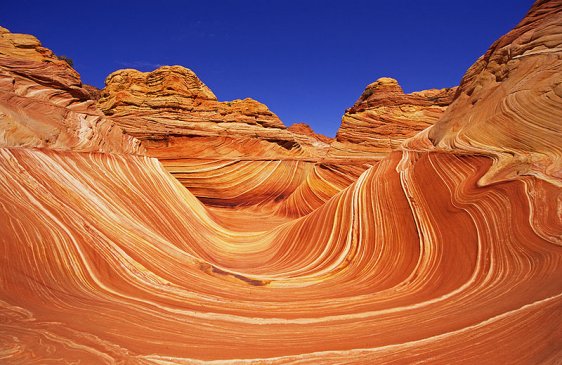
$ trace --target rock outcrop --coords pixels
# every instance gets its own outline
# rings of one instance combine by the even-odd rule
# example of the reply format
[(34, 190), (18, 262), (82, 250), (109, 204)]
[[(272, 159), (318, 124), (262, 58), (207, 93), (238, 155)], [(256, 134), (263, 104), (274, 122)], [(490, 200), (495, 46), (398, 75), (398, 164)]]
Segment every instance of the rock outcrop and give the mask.
[(302, 135), (312, 137), (323, 143), (329, 144), (334, 140), (328, 137), (321, 134), (315, 133), (313, 129), (308, 124), (300, 122), (302, 123), (295, 123), (288, 127), (289, 131), (299, 135)]
[(537, 1), (525, 19), (511, 31), (494, 43), (491, 47), (467, 72), (463, 78), (454, 101), (435, 125), (410, 141), (407, 145), (413, 149), (433, 149), (483, 154), (494, 157), (494, 166), (483, 179), (482, 183), (498, 181), (524, 174), (535, 175), (558, 184), (562, 175), (562, 71), (562, 4), (558, 1)]
[[(108, 77), (98, 103), (101, 109), (129, 134), (141, 140), (149, 156), (158, 158), (167, 170), (207, 205), (215, 207), (253, 207), (266, 211), (294, 217), (309, 213), (352, 182), (368, 165), (348, 166), (345, 160), (342, 165), (333, 165), (323, 159), (330, 146), (328, 138), (314, 133), (308, 126), (301, 124), (287, 129), (280, 119), (263, 104), (249, 98), (227, 102), (220, 102), (209, 88), (190, 70), (180, 66), (163, 66), (152, 72), (145, 73), (128, 69), (115, 72)], [(313, 198), (292, 200), (291, 204), (284, 202), (304, 189), (315, 192)], [(318, 181), (315, 185), (308, 184), (312, 180)], [(342, 170), (347, 177), (342, 178)], [(329, 163), (320, 165), (321, 161)]]
[(364, 92), (353, 106), (347, 110), (342, 118), (342, 122), (329, 154), (334, 157), (361, 157), (368, 155), (383, 157), (391, 151), (399, 148), (404, 140), (427, 128), (435, 123), (442, 115), (453, 99), (456, 88), (440, 89), (434, 89), (405, 94), (396, 80), (391, 78), (381, 78), (367, 86)]
[[(190, 70), (181, 66), (163, 66), (154, 71), (146, 73), (131, 69), (119, 70), (108, 76), (98, 104), (105, 114), (112, 117), (125, 131), (143, 141), (150, 154), (156, 157), (164, 157), (174, 153), (178, 158), (183, 146), (205, 143), (228, 146), (220, 151), (220, 156), (263, 156), (268, 150), (271, 157), (312, 157), (318, 154), (318, 138), (314, 136), (291, 133), (276, 115), (263, 104), (250, 98), (225, 102), (220, 102), (209, 88)], [(194, 153), (199, 148), (194, 148), (188, 157), (198, 157)], [(255, 149), (245, 148), (251, 144)]]
[(34, 37), (30, 35), (10, 33), (6, 28), (0, 28), (0, 146), (39, 147), (61, 150), (142, 153), (139, 141), (122, 133), (121, 129), (113, 124), (96, 106), (89, 91), (83, 87), (78, 74), (67, 62), (56, 57), (49, 49), (42, 47), (40, 42)]

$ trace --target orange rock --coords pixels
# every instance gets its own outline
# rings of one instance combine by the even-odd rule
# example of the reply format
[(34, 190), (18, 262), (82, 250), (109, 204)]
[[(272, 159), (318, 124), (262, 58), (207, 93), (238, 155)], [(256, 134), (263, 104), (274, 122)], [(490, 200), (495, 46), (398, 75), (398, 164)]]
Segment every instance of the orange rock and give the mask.
[[(296, 131), (253, 124), (249, 105), (231, 113), (250, 117), (249, 122), (213, 122), (221, 126), (203, 133), (204, 114), (198, 105), (217, 103), (201, 85), (165, 73), (160, 80), (175, 80), (169, 94), (181, 94), (177, 108), (167, 91), (159, 89), (151, 100), (132, 86), (111, 93), (115, 112), (126, 126), (130, 118), (158, 132), (161, 142), (138, 130), (150, 153), (160, 153), (160, 159), (134, 154), (27, 148), (18, 143), (0, 149), (0, 358), (3, 363), (170, 364), (197, 364), (207, 361), (231, 364), (399, 364), (403, 363), (558, 364), (562, 355), (562, 249), (560, 209), (561, 178), (536, 164), (525, 173), (506, 174), (494, 184), (481, 184), (488, 174), (497, 172), (497, 154), (511, 153), (516, 162), (526, 152), (534, 162), (540, 151), (557, 167), (560, 130), (549, 128), (558, 121), (557, 76), (561, 70), (557, 48), (560, 1), (539, 1), (522, 23), (526, 36), (513, 39), (512, 47), (533, 48), (507, 64), (515, 67), (494, 82), (488, 72), (503, 68), (493, 54), (504, 41), (494, 44), (488, 62), (468, 71), (455, 100), (442, 119), (381, 158), (366, 160), (305, 156), (306, 149), (282, 151), (285, 139), (265, 139), (274, 128), (313, 144), (321, 142), (304, 126), (295, 126)], [(34, 70), (22, 68), (15, 77), (8, 70), (21, 62), (6, 56), (1, 70), (4, 81), (10, 77), (36, 91), (25, 94), (20, 86), (1, 92), (31, 99), (30, 103), (8, 104), (20, 123), (31, 123), (24, 116), (37, 110), (37, 123), (53, 121), (49, 111), (41, 118), (36, 104), (45, 99), (59, 108), (80, 108), (65, 86), (54, 89), (55, 74), (45, 74), (39, 86), (26, 76)], [(413, 105), (425, 113), (433, 106), (415, 105), (442, 93), (434, 90), (405, 96), (394, 81), (385, 79), (372, 86), (394, 101), (367, 94), (358, 101), (356, 115), (372, 110), (399, 120), (396, 105)], [(218, 135), (223, 124), (236, 124), (265, 134)], [(366, 159), (371, 155), (364, 145), (353, 152)], [(472, 123), (495, 133), (490, 136), (472, 130)], [(71, 135), (59, 121), (52, 129)], [(183, 106), (193, 102), (193, 117)], [(535, 82), (545, 94), (536, 97)], [(184, 118), (201, 118), (188, 126)], [(469, 95), (481, 95), (473, 106)], [(498, 88), (509, 96), (497, 98)], [(342, 137), (357, 138), (343, 130)], [(513, 123), (512, 133), (503, 123)]]
[(381, 78), (368, 86), (354, 105), (346, 111), (342, 119), (342, 123), (336, 135), (336, 140), (332, 145), (329, 156), (357, 156), (374, 155), (381, 158), (391, 151), (398, 149), (403, 141), (435, 123), (452, 101), (456, 88), (443, 89), (439, 90), (434, 89), (405, 94), (397, 81), (391, 78)]
[(528, 14), (516, 27), (493, 44), (487, 52), (472, 65), (462, 79), (454, 101), (441, 118), (434, 126), (408, 142), (409, 147), (415, 149), (425, 148), (468, 153), (485, 154), (493, 157), (495, 162), (493, 167), (481, 182), (488, 183), (527, 174), (539, 176), (559, 185), (562, 174), (562, 57), (562, 7), (559, 1), (537, 1)]
[[(535, 177), (479, 188), (477, 182), (492, 163), (488, 158), (440, 153), (395, 152), (362, 175), (356, 182), (307, 215), (298, 219), (282, 219), (246, 209), (230, 210), (231, 219), (206, 207), (165, 171), (156, 159), (127, 155), (0, 149), (0, 205), (8, 218), (0, 220), (0, 284), (0, 343), (9, 362), (24, 363), (31, 357), (42, 363), (54, 358), (63, 363), (80, 359), (93, 363), (189, 363), (198, 360), (242, 360), (275, 363), (301, 362), (310, 364), (412, 362), (430, 361), (439, 364), (463, 361), (494, 364), (503, 362), (554, 363), (559, 358), (562, 335), (557, 315), (562, 308), (562, 247), (547, 233), (562, 229), (555, 210), (544, 209), (543, 201), (553, 202), (560, 189)], [(258, 169), (249, 170), (257, 175), (249, 181), (262, 180)], [(271, 171), (277, 163), (264, 161)]]
[[(220, 102), (204, 83), (190, 70), (180, 66), (164, 66), (152, 72), (145, 73), (134, 70), (121, 70), (109, 75), (98, 103), (101, 109), (126, 131), (142, 141), (148, 155), (158, 158), (170, 172), (201, 200), (214, 207), (253, 206), (283, 215), (298, 216), (310, 212), (352, 182), (352, 177), (356, 177), (369, 166), (359, 163), (356, 168), (348, 168), (346, 161), (324, 161), (330, 140), (313, 132), (307, 125), (297, 125), (288, 129), (265, 105), (249, 98), (227, 102)], [(301, 205), (296, 201), (284, 203), (294, 193), (303, 189), (316, 192), (316, 197)], [(321, 169), (319, 162), (335, 165), (322, 175), (328, 182), (317, 178), (317, 169)], [(341, 170), (351, 172), (348, 178), (341, 178)], [(207, 166), (202, 173), (196, 170), (203, 164)], [(311, 178), (318, 182), (314, 187), (310, 184)], [(215, 178), (230, 175), (227, 179)], [(266, 161), (276, 161), (272, 165)]]
[(65, 61), (59, 59), (49, 50), (41, 46), (40, 42), (31, 35), (13, 34), (4, 28), (0, 28), (0, 146), (39, 147), (61, 150), (141, 153), (140, 141), (126, 135), (98, 110), (88, 91), (83, 88), (78, 73)]
[(322, 142), (328, 144), (330, 143), (334, 140), (321, 134), (315, 133), (312, 128), (308, 124), (304, 123), (295, 123), (288, 127), (288, 130), (296, 134), (312, 137)]
[(130, 134), (144, 141), (149, 141), (148, 146), (154, 149), (155, 141), (165, 143), (169, 136), (180, 137), (202, 136), (207, 137), (251, 138), (255, 137), (264, 140), (280, 141), (281, 145), (290, 146), (289, 150), (293, 149), (292, 154), (302, 154), (302, 150), (292, 134), (287, 131), (283, 123), (264, 105), (252, 99), (236, 100), (229, 102), (219, 102), (210, 89), (190, 70), (180, 66), (163, 66), (152, 72), (146, 73), (129, 69), (117, 71), (108, 76), (98, 104), (106, 115), (114, 117), (115, 121)]

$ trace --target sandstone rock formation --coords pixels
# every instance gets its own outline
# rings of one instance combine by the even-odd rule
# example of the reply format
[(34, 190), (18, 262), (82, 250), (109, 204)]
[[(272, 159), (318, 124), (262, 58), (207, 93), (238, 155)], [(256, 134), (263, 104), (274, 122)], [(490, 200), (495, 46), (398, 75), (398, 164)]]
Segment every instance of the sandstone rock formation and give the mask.
[(541, 233), (547, 229), (561, 229), (554, 210), (528, 218), (560, 192), (552, 185), (533, 178), (479, 189), (476, 183), (491, 164), (485, 157), (459, 157), (450, 154), (394, 153), (320, 208), (300, 219), (285, 221), (241, 211), (242, 215), (232, 215), (241, 229), (227, 228), (153, 159), (129, 156), (44, 152), (25, 149), (3, 150), (0, 159), (2, 208), (10, 219), (0, 220), (2, 298), (1, 303), (0, 342), (9, 362), (58, 360), (97, 363), (128, 362), (134, 364), (180, 364), (206, 360), (242, 359), (275, 363), (382, 363), (426, 361), (441, 363), (463, 360), (485, 363), (555, 363), (561, 354), (558, 341), (562, 336), (557, 314), (562, 308), (562, 249)]
[[(227, 102), (220, 102), (208, 87), (190, 70), (180, 66), (163, 66), (152, 72), (145, 73), (128, 69), (115, 72), (108, 77), (98, 103), (101, 109), (128, 133), (141, 140), (149, 156), (157, 157), (174, 176), (207, 205), (225, 207), (258, 207), (262, 210), (281, 212), (285, 215), (298, 216), (309, 213), (339, 191), (347, 186), (367, 168), (366, 163), (351, 167), (344, 160), (341, 166), (335, 162), (322, 160), (330, 146), (328, 138), (317, 134), (304, 124), (295, 125), (288, 129), (265, 105), (249, 98)], [(315, 192), (311, 198), (293, 199), (291, 203), (283, 203), (294, 194), (304, 190)], [(313, 185), (309, 184), (312, 179), (318, 182)]]
[(308, 136), (312, 137), (324, 143), (329, 144), (334, 140), (321, 134), (315, 133), (313, 129), (308, 124), (304, 123), (295, 123), (288, 127), (289, 131), (294, 133), (296, 134)]
[[(219, 102), (214, 94), (192, 71), (181, 66), (163, 66), (154, 71), (146, 73), (130, 69), (120, 70), (113, 73), (106, 78), (106, 86), (102, 91), (99, 105), (106, 115), (110, 116), (128, 133), (142, 140), (152, 156), (163, 157), (180, 154), (184, 156), (197, 157), (198, 148), (191, 149), (190, 145), (206, 144), (226, 146), (218, 152), (222, 157), (230, 156), (262, 156), (268, 152), (271, 157), (280, 156), (298, 156), (311, 157), (317, 154), (317, 145), (319, 141), (316, 136), (291, 133), (273, 112), (269, 110), (264, 104), (249, 98), (227, 102)], [(177, 151), (185, 147), (192, 151)], [(253, 148), (245, 148), (249, 143)]]
[[(562, 71), (557, 50), (561, 2), (539, 0), (516, 29), (493, 45), (487, 63), (480, 60), (468, 72), (451, 107), (437, 122), (382, 158), (367, 161), (306, 157), (306, 148), (281, 155), (265, 140), (244, 134), (245, 129), (275, 129), (294, 136), (311, 134), (301, 125), (288, 130), (255, 122), (224, 121), (208, 127), (197, 105), (218, 103), (203, 85), (178, 77), (164, 99), (144, 97), (151, 90), (130, 86), (104, 94), (101, 104), (112, 103), (113, 117), (149, 145), (148, 153), (169, 153), (167, 161), (117, 150), (105, 154), (99, 146), (114, 146), (111, 134), (107, 143), (91, 143), (93, 152), (72, 150), (77, 144), (65, 144), (64, 149), (27, 147), (27, 134), (0, 151), (0, 362), (10, 364), (200, 364), (206, 361), (228, 364), (398, 364), (402, 363), (463, 364), (558, 364), (562, 356), (562, 249), (560, 209), (561, 180), (555, 170), (562, 133), (555, 126), (561, 106), (556, 75)], [(26, 76), (15, 80), (34, 87), (49, 103), (67, 100), (71, 106), (78, 103), (63, 85), (58, 95), (48, 73), (37, 86)], [(491, 80), (490, 69), (504, 69), (494, 53), (511, 38), (513, 48), (534, 50), (509, 62), (502, 80)], [(512, 160), (500, 166), (511, 171), (495, 184), (480, 184), (491, 173), (495, 178), (503, 151), (509, 151)], [(37, 102), (14, 104), (7, 98), (15, 120), (24, 121)], [(235, 125), (232, 137), (212, 134), (220, 123)], [(472, 122), (495, 132), (492, 137), (472, 131)], [(150, 146), (152, 128), (163, 142), (160, 150)], [(186, 103), (193, 103), (193, 116), (184, 110)], [(4, 55), (3, 64), (21, 64)], [(369, 101), (365, 98), (365, 111), (377, 104)], [(510, 170), (536, 161), (526, 170)], [(22, 91), (1, 88), (4, 95)], [(52, 127), (67, 131), (61, 122)], [(470, 95), (480, 95), (474, 106)], [(16, 76), (31, 72), (23, 67)]]
[(138, 153), (142, 152), (139, 141), (126, 135), (97, 109), (88, 90), (82, 87), (78, 73), (70, 67), (67, 62), (59, 59), (49, 50), (43, 47), (34, 36), (22, 34), (13, 34), (4, 28), (0, 28), (0, 146), (44, 147), (60, 150), (118, 152)]
[(391, 78), (381, 78), (367, 86), (364, 92), (353, 106), (347, 110), (342, 118), (342, 122), (330, 152), (331, 156), (363, 157), (368, 154), (383, 157), (391, 151), (398, 149), (403, 141), (435, 123), (441, 116), (452, 100), (455, 93), (456, 88), (442, 89), (434, 89), (405, 94), (396, 80)]
[(435, 148), (442, 150), (484, 154), (494, 157), (494, 166), (483, 179), (482, 183), (498, 181), (524, 174), (536, 175), (557, 184), (562, 176), (562, 144), (560, 138), (562, 131), (562, 9), (559, 1), (537, 1), (525, 19), (514, 29), (494, 43), (491, 47), (468, 71), (463, 78), (454, 101), (437, 124), (407, 144), (412, 148)]
[(91, 99), (95, 101), (99, 100), (99, 99), (101, 96), (101, 90), (96, 87), (91, 85), (83, 84), (82, 86), (88, 93)]

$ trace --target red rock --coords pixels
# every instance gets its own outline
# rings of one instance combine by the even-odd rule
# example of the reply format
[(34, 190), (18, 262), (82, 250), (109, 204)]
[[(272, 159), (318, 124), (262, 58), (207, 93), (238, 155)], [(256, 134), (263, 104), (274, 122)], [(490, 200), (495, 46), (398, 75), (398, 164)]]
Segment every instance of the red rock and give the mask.
[(331, 143), (334, 139), (324, 136), (325, 135), (315, 133), (312, 128), (308, 124), (304, 123), (295, 123), (288, 127), (288, 130), (296, 134), (298, 134), (307, 136), (312, 137), (322, 142), (327, 144)]
[(164, 66), (152, 72), (146, 73), (130, 69), (117, 71), (108, 76), (98, 104), (105, 114), (112, 117), (128, 133), (148, 143), (147, 147), (152, 150), (154, 156), (158, 156), (158, 146), (165, 148), (169, 136), (184, 137), (188, 141), (192, 136), (239, 138), (258, 138), (264, 141), (269, 140), (282, 146), (287, 150), (284, 154), (295, 155), (304, 154), (303, 150), (276, 115), (263, 104), (249, 98), (220, 103), (210, 89), (190, 70), (180, 66)]
[(101, 90), (96, 87), (91, 85), (83, 84), (82, 87), (87, 91), (89, 95), (89, 99), (97, 101), (101, 96)]
[[(315, 133), (307, 125), (296, 125), (289, 129), (263, 104), (249, 98), (227, 102), (220, 102), (206, 85), (190, 70), (180, 66), (165, 66), (147, 74), (134, 70), (120, 70), (110, 75), (98, 103), (101, 109), (129, 134), (141, 140), (149, 156), (157, 157), (170, 172), (202, 201), (215, 207), (252, 206), (283, 215), (296, 216), (308, 213), (352, 182), (352, 178), (357, 176), (368, 167), (361, 163), (349, 168), (347, 161), (324, 160), (330, 140)], [(303, 189), (315, 192), (314, 198), (303, 204), (299, 204), (300, 199), (284, 202)], [(341, 171), (349, 172), (348, 178), (341, 178)], [(312, 180), (318, 181), (314, 188), (309, 184)], [(196, 171), (203, 165), (207, 167), (203, 172)], [(277, 161), (274, 165), (265, 161)], [(322, 175), (328, 182), (317, 177)]]

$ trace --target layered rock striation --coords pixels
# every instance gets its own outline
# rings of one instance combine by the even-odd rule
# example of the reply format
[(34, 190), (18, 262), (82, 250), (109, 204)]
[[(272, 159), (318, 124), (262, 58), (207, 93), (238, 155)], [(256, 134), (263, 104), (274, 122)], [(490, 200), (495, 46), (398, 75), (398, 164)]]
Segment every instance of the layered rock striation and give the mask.
[(283, 220), (242, 210), (218, 217), (168, 174), (155, 159), (133, 156), (66, 153), (3, 148), (0, 152), (0, 193), (2, 208), (10, 219), (0, 220), (0, 241), (4, 253), (0, 258), (0, 342), (6, 360), (17, 363), (87, 361), (91, 363), (182, 364), (214, 359), (229, 363), (303, 363), (307, 364), (420, 362), (430, 360), (436, 364), (462, 361), (494, 364), (499, 362), (556, 363), (562, 354), (558, 345), (562, 335), (557, 315), (562, 308), (562, 248), (549, 233), (561, 229), (555, 210), (545, 209), (544, 202), (552, 202), (560, 190), (553, 185), (532, 177), (495, 186), (477, 187), (477, 182), (492, 163), (486, 158), (434, 153), (396, 152), (362, 174), (357, 181), (311, 213), (299, 219)]
[(325, 144), (330, 144), (333, 140), (333, 139), (317, 133), (306, 123), (300, 122), (302, 123), (295, 123), (288, 127), (288, 130), (298, 135), (302, 135), (312, 137)]
[[(160, 150), (148, 148), (148, 153), (169, 153), (167, 160), (135, 155), (123, 150), (102, 151), (101, 146), (117, 146), (109, 133), (100, 136), (104, 143), (91, 143), (92, 150), (73, 151), (77, 144), (50, 144), (51, 148), (26, 147), (28, 135), (11, 133), (12, 145), (0, 147), (0, 362), (11, 364), (199, 364), (208, 361), (227, 364), (300, 364), (497, 363), (558, 364), (562, 355), (562, 249), (560, 209), (561, 180), (553, 169), (558, 164), (562, 133), (554, 127), (558, 121), (557, 76), (561, 70), (556, 46), (559, 33), (560, 1), (538, 1), (516, 30), (492, 45), (488, 63), (477, 62), (467, 73), (450, 109), (434, 124), (384, 156), (365, 163), (349, 158), (336, 164), (291, 152), (282, 159), (267, 140), (239, 134), (224, 137), (197, 130), (197, 124), (208, 120), (186, 122), (185, 103), (217, 103), (210, 91), (181, 68), (181, 77), (167, 70), (160, 80), (171, 77), (169, 95), (157, 85), (154, 97), (147, 97), (153, 85), (138, 91), (134, 83), (122, 89), (124, 102), (114, 101), (113, 116), (147, 144), (156, 143), (147, 131), (153, 127), (162, 143)], [(18, 104), (19, 99), (7, 99), (16, 119), (24, 122), (42, 96), (60, 108), (81, 104), (63, 86), (57, 94), (47, 73), (39, 86), (26, 76), (15, 81), (38, 91), (27, 95), (34, 103)], [(508, 62), (502, 80), (492, 80), (490, 70), (505, 69), (494, 54), (507, 39), (528, 52)], [(305, 136), (312, 133), (302, 126), (287, 129), (235, 121), (236, 127), (274, 129)], [(359, 104), (383, 112), (370, 94)], [(498, 166), (509, 171), (493, 184), (482, 184), (489, 176), (500, 177)], [(472, 123), (495, 134), (475, 134)], [(165, 127), (179, 131), (181, 140), (165, 132)], [(51, 126), (67, 134), (63, 122)], [(504, 130), (502, 123), (513, 123), (513, 130)], [(502, 165), (501, 154), (512, 156)], [(189, 118), (202, 118), (200, 109)], [(8, 58), (3, 64), (21, 64)], [(470, 95), (480, 95), (474, 105)], [(106, 93), (100, 103), (110, 102)], [(16, 75), (32, 72), (23, 68)], [(173, 115), (181, 119), (175, 127)]]
[[(249, 98), (227, 102), (220, 102), (208, 87), (190, 70), (180, 66), (163, 66), (152, 72), (145, 73), (131, 69), (117, 71), (110, 75), (98, 101), (100, 108), (129, 134), (141, 140), (149, 156), (157, 157), (174, 176), (200, 199), (208, 205), (216, 207), (245, 207), (252, 206), (268, 212), (277, 212), (290, 216), (299, 216), (310, 212), (352, 182), (369, 165), (349, 166), (346, 161), (330, 162), (323, 159), (330, 146), (330, 139), (315, 133), (306, 124), (298, 124), (288, 128), (263, 104)], [(315, 191), (317, 198), (308, 199), (306, 203), (283, 204), (295, 192), (304, 189), (312, 178), (321, 184), (306, 188)], [(320, 168), (326, 181), (315, 179)], [(349, 172), (349, 178), (342, 179), (341, 171)]]
[(434, 124), (442, 115), (453, 99), (456, 88), (440, 89), (434, 89), (405, 94), (396, 80), (385, 76), (368, 85), (363, 93), (353, 106), (345, 111), (335, 140), (332, 144), (329, 156), (338, 157), (361, 157), (372, 155), (382, 158), (391, 151), (399, 148), (404, 140)]
[[(108, 76), (98, 104), (105, 114), (111, 117), (128, 133), (142, 140), (152, 156), (161, 157), (168, 156), (171, 150), (167, 147), (178, 149), (189, 144), (208, 143), (218, 145), (227, 145), (220, 153), (222, 157), (230, 156), (262, 156), (269, 150), (270, 155), (281, 157), (315, 157), (323, 142), (317, 136), (290, 132), (277, 116), (263, 104), (250, 98), (220, 103), (212, 92), (192, 71), (181, 66), (163, 66), (154, 71), (146, 73), (131, 69), (119, 70)], [(244, 148), (247, 144), (254, 145), (255, 150)], [(198, 157), (193, 152), (190, 157)]]
[(435, 125), (407, 143), (410, 149), (432, 149), (489, 155), (495, 160), (494, 166), (483, 179), (481, 183), (491, 183), (524, 174), (535, 175), (558, 184), (562, 175), (562, 142), (560, 136), (562, 132), (562, 10), (560, 1), (537, 1), (528, 14), (514, 29), (495, 42), (490, 48), (464, 75), (454, 101)]
[(36, 147), (62, 150), (143, 153), (139, 141), (125, 134), (97, 108), (89, 90), (83, 87), (78, 74), (67, 62), (58, 58), (48, 49), (43, 47), (37, 39), (30, 35), (10, 33), (6, 28), (0, 28), (0, 147)]

